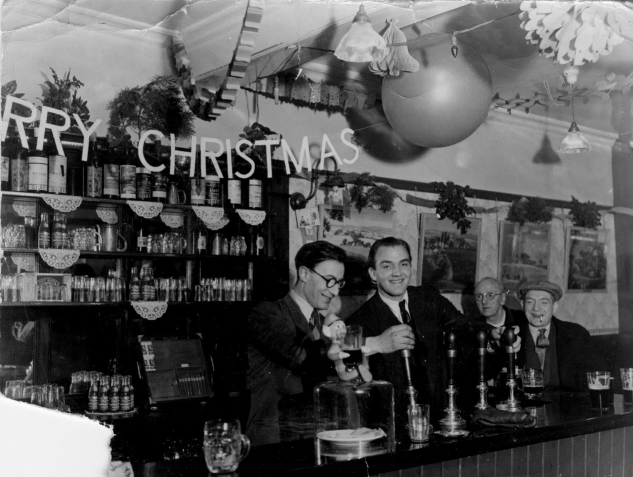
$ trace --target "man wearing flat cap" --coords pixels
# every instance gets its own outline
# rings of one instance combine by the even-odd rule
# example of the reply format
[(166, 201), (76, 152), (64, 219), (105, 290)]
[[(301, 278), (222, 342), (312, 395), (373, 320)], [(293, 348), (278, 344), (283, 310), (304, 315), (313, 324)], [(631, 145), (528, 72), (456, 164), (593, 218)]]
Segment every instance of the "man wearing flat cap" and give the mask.
[(584, 391), (587, 387), (586, 371), (605, 370), (603, 359), (595, 350), (591, 342), (589, 332), (579, 324), (563, 321), (553, 316), (557, 311), (563, 292), (557, 284), (547, 281), (529, 281), (520, 285), (518, 291), (525, 315), (518, 318), (524, 345), (519, 352), (519, 360), (525, 367), (538, 368), (543, 370), (545, 388), (572, 391)]

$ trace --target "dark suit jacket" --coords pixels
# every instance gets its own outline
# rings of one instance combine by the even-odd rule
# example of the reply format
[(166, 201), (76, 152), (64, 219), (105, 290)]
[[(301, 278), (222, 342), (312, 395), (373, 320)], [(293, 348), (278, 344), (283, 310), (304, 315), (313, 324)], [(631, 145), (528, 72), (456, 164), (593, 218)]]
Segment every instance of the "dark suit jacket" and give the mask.
[[(445, 326), (465, 320), (461, 313), (432, 286), (408, 287), (410, 313), (417, 342), (412, 356), (412, 373), (415, 387), (418, 393), (418, 402), (431, 404), (431, 413), (433, 421), (443, 415), (444, 403), (444, 393), (446, 386), (445, 365), (446, 355), (443, 351), (443, 332)], [(369, 365), (374, 379), (388, 381), (394, 385), (395, 411), (397, 420), (401, 426), (405, 417), (408, 403), (406, 396), (407, 382), (401, 352), (386, 354), (375, 354), (369, 357)], [(365, 336), (370, 337), (377, 336), (390, 327), (401, 323), (377, 293), (346, 320), (346, 325), (357, 324), (361, 325)]]
[[(498, 347), (493, 343), (491, 343), (490, 347), (492, 351), (486, 354), (486, 379), (495, 379), (501, 371), (503, 367), (507, 367), (508, 360), (508, 356), (502, 345)], [(515, 314), (519, 315), (523, 315), (522, 310), (512, 310), (504, 306), (503, 306), (506, 316), (503, 327), (518, 326), (518, 323)], [(479, 321), (487, 324), (485, 316), (480, 316)], [(519, 335), (521, 338), (523, 344), (525, 341), (525, 336), (520, 331)], [(493, 329), (492, 325), (487, 325), (488, 329)], [(515, 364), (520, 366), (520, 362)]]
[[(561, 390), (574, 391), (583, 391), (587, 389), (587, 383), (586, 372), (596, 370), (606, 370), (604, 361), (591, 342), (589, 332), (581, 325), (560, 320), (553, 316), (551, 325), (556, 326), (556, 348), (560, 386)], [(529, 323), (524, 313), (517, 313), (516, 319), (520, 327), (524, 342), (530, 334)], [(522, 346), (518, 358), (522, 364), (527, 362), (526, 346)]]
[[(303, 393), (309, 394), (310, 403), (313, 385), (326, 380), (331, 363), (326, 356), (328, 343), (322, 339), (315, 340), (305, 317), (289, 293), (282, 299), (275, 302), (261, 302), (250, 312), (247, 321), (249, 367), (247, 376), (248, 386), (251, 391), (251, 404), (246, 432), (254, 445), (279, 442), (280, 438), (278, 405), (284, 397), (299, 395)], [(317, 330), (321, 330), (321, 323), (316, 323)]]

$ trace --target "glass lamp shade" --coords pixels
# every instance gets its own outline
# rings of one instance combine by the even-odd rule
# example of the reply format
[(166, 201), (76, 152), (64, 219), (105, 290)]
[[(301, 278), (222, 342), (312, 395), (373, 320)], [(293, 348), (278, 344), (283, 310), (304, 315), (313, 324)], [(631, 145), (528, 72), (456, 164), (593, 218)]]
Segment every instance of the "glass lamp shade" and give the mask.
[(353, 21), (351, 28), (344, 36), (339, 43), (334, 53), (336, 57), (344, 61), (351, 62), (361, 62), (380, 61), (388, 54), (389, 50), (383, 38), (373, 28), (365, 11), (362, 5), (359, 10)]
[(570, 127), (569, 131), (567, 135), (563, 140), (559, 149), (559, 153), (578, 153), (590, 151), (591, 147), (588, 140), (581, 135), (578, 127), (575, 121), (573, 121)]

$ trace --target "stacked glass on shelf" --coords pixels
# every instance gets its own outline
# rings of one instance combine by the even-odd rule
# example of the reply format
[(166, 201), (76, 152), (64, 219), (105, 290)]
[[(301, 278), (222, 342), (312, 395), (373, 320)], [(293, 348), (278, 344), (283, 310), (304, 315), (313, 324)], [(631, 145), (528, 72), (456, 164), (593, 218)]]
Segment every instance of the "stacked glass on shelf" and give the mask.
[(88, 401), (87, 408), (89, 412), (126, 412), (134, 410), (134, 388), (132, 384), (132, 377), (129, 375), (122, 375), (116, 374), (111, 376), (98, 373), (94, 371), (90, 373), (90, 385), (88, 391)]
[(117, 303), (126, 301), (126, 288), (124, 280), (120, 277), (120, 273), (116, 270), (108, 270), (108, 278), (101, 277), (73, 276), (71, 280), (72, 301), (82, 303)]
[(179, 302), (186, 302), (190, 300), (190, 294), (184, 277), (177, 278), (173, 277), (163, 278), (153, 278), (153, 268), (149, 267), (145, 267), (141, 268), (141, 273), (139, 278), (139, 271), (137, 267), (132, 267), (129, 291), (130, 301), (156, 301)]
[(15, 380), (13, 381), (7, 381), (5, 387), (4, 394), (7, 398), (29, 403), (48, 408), (65, 412), (70, 412), (70, 407), (65, 402), (64, 386), (53, 384), (33, 385), (26, 381), (22, 380)]
[(24, 224), (10, 224), (2, 228), (2, 249), (11, 248), (33, 248), (34, 244), (34, 236), (35, 218), (31, 217), (24, 217)]
[(22, 274), (16, 274), (12, 275), (2, 275), (2, 285), (0, 291), (0, 301), (5, 302), (18, 302), (22, 301), (22, 298), (23, 278)]
[(203, 278), (200, 285), (196, 285), (195, 290), (195, 301), (199, 302), (204, 301), (250, 301), (252, 296), (252, 281), (249, 279), (232, 279), (221, 277), (216, 277), (212, 278)]

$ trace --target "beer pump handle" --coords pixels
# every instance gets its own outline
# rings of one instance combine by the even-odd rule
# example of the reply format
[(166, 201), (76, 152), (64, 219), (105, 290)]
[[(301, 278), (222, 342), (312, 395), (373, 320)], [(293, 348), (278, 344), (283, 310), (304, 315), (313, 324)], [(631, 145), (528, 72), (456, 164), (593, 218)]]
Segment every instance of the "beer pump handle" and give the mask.
[(481, 382), (485, 380), (485, 362), (487, 334), (484, 330), (480, 330), (476, 333), (476, 337), (478, 344), (479, 368), (479, 381)]
[(454, 368), (455, 364), (454, 362), (457, 355), (456, 342), (456, 336), (454, 332), (449, 332), (446, 337), (447, 357), (447, 383), (449, 386), (455, 384), (454, 379)]
[(513, 329), (507, 326), (502, 335), (502, 342), (506, 352), (508, 355), (508, 363), (507, 376), (508, 380), (515, 379), (515, 372), (514, 357), (513, 344), (515, 340), (515, 335)]

